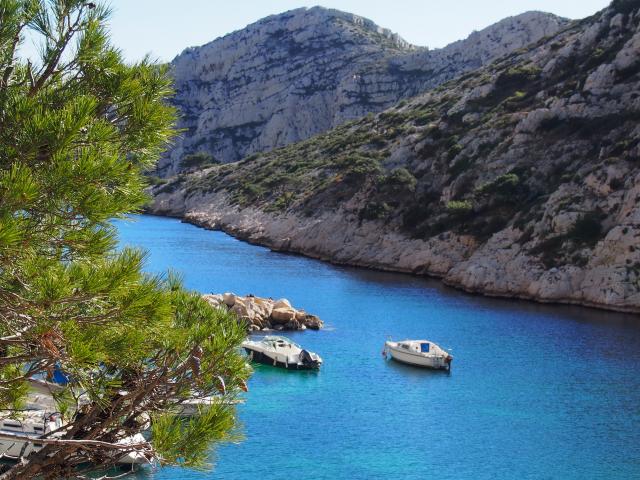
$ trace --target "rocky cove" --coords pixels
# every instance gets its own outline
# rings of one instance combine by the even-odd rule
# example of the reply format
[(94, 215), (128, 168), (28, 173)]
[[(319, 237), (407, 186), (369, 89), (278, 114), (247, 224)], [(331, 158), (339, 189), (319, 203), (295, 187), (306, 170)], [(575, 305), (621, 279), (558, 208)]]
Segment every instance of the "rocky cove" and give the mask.
[(243, 240), (336, 263), (438, 277), (448, 285), (481, 294), (587, 306), (634, 313), (640, 313), (640, 53), (640, 13), (635, 2), (616, 1), (608, 8), (474, 71), (377, 114), (370, 114), (304, 141), (254, 155), (236, 163), (208, 166), (159, 181), (151, 190), (153, 197), (148, 213), (178, 217), (205, 228), (220, 229)]
[[(238, 240), (221, 232), (202, 229), (170, 218), (146, 215), (117, 223), (122, 245), (138, 245), (149, 252), (148, 272), (159, 273), (172, 266), (184, 275), (186, 287), (203, 293), (233, 291), (244, 296), (250, 292), (260, 297), (289, 298), (294, 307), (320, 316), (326, 325), (320, 332), (306, 331), (283, 332), (288, 338), (321, 355), (326, 362), (319, 374), (297, 374), (257, 364), (244, 403), (237, 406), (246, 440), (217, 450), (215, 473), (166, 468), (140, 477), (146, 480), (178, 480), (247, 479), (282, 480), (284, 471), (315, 480), (388, 478), (423, 479), (425, 471), (436, 471), (442, 480), (459, 480), (461, 475), (482, 480), (496, 479), (496, 471), (515, 478), (561, 478), (566, 480), (633, 478), (638, 471), (640, 380), (640, 324), (635, 316), (584, 308), (498, 300), (444, 288), (437, 281), (409, 275), (335, 266), (299, 255), (282, 254)], [(379, 351), (390, 333), (398, 338), (429, 338), (452, 350), (457, 362), (450, 377), (383, 361)], [(429, 450), (424, 448), (425, 431), (444, 432)], [(548, 438), (542, 446), (538, 440), (543, 429)], [(294, 451), (305, 455), (284, 454)]]
[(234, 313), (240, 321), (245, 322), (250, 332), (275, 330), (279, 331), (286, 330), (304, 330), (308, 329), (317, 330), (322, 328), (323, 322), (316, 316), (301, 310), (294, 309), (288, 299), (274, 300), (270, 298), (261, 298), (250, 294), (246, 296), (239, 296), (232, 293), (202, 295), (203, 299), (215, 308), (223, 308)]

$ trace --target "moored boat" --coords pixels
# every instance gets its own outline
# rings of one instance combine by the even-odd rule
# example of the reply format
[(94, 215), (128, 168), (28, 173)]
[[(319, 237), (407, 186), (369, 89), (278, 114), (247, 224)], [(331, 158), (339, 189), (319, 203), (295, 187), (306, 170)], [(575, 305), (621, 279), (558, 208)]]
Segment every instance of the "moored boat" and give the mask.
[(0, 433), (4, 433), (9, 434), (15, 437), (22, 437), (31, 441), (24, 441), (13, 438), (0, 438), (0, 459), (7, 460), (18, 460), (40, 450), (43, 445), (33, 441), (60, 428), (63, 424), (60, 413), (50, 413), (44, 410), (26, 410), (21, 412), (11, 411), (0, 411)]
[(453, 358), (450, 354), (433, 342), (426, 340), (407, 340), (396, 342), (390, 340), (385, 342), (385, 346), (383, 352), (385, 356), (389, 354), (391, 358), (402, 363), (425, 368), (440, 369), (450, 370)]
[(322, 358), (315, 353), (306, 350), (285, 337), (277, 336), (267, 336), (259, 340), (247, 340), (241, 344), (251, 360), (256, 362), (288, 369), (299, 370), (310, 370), (319, 369), (322, 363)]
[[(29, 391), (26, 397), (24, 410), (0, 410), (0, 432), (12, 436), (0, 437), (0, 460), (17, 461), (41, 450), (45, 444), (36, 441), (41, 438), (57, 439), (63, 437), (66, 421), (58, 410), (55, 394), (63, 390), (59, 384), (38, 379), (28, 379)], [(133, 450), (120, 456), (118, 450), (114, 454), (119, 465), (138, 465), (151, 463), (154, 459), (150, 459), (141, 451)], [(124, 437), (114, 443), (121, 445), (134, 445), (147, 443), (144, 436), (140, 433)], [(89, 402), (87, 395), (79, 395), (79, 404), (85, 404)]]
[(209, 396), (191, 398), (180, 403), (179, 407), (176, 410), (176, 415), (183, 417), (191, 417), (196, 415), (200, 412), (202, 408), (213, 406), (217, 404), (234, 405), (244, 403), (244, 399), (232, 398), (226, 398), (221, 395), (211, 395)]

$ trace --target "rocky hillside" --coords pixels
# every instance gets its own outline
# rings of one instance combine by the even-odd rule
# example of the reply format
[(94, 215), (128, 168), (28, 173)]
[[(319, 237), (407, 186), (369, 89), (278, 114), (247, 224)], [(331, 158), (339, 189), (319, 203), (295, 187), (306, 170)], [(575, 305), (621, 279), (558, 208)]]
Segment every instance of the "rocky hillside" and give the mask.
[(366, 117), (305, 141), (236, 163), (208, 168), (189, 175), (182, 175), (154, 188), (153, 213), (178, 216), (205, 227), (222, 229), (250, 241), (335, 262), (442, 277), (446, 283), (483, 294), (579, 304), (640, 313), (640, 1), (615, 0), (610, 8), (526, 49), (379, 114)]
[(236, 161), (252, 153), (265, 151), (305, 139), (371, 112), (379, 112), (403, 99), (417, 94), (558, 31), (568, 21), (548, 14), (532, 12), (504, 20), (459, 42), (438, 50), (414, 47), (390, 32), (361, 17), (338, 11), (316, 7), (309, 9), (300, 9), (269, 17), (201, 47), (188, 49), (173, 61), (176, 90), (175, 103), (181, 111), (182, 136), (159, 164), (158, 174), (165, 176), (181, 170), (183, 157), (197, 153), (208, 153), (221, 162)]

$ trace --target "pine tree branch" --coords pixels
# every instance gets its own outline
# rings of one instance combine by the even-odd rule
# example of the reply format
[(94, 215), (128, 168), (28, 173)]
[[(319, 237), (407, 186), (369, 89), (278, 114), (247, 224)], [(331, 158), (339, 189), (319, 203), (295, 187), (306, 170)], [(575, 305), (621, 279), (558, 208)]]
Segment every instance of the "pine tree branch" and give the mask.
[(33, 437), (22, 435), (0, 432), (0, 438), (8, 440), (12, 440), (34, 444), (34, 443), (46, 445), (67, 446), (73, 446), (79, 448), (104, 448), (112, 450), (138, 452), (144, 454), (153, 453), (153, 448), (149, 442), (143, 442), (127, 444), (121, 444), (95, 440), (89, 440), (83, 439), (79, 440), (69, 439), (57, 439), (38, 437)]
[[(71, 24), (70, 12), (66, 12), (59, 21), (63, 22), (59, 26), (61, 33), (61, 37), (57, 42), (53, 50), (53, 55), (45, 65), (34, 84), (30, 89), (28, 95), (31, 97), (37, 94), (37, 93), (54, 74), (62, 56), (70, 41), (78, 30), (83, 18), (85, 6), (81, 6), (78, 11), (75, 21)], [(66, 32), (64, 32), (64, 20), (67, 19), (69, 26)]]

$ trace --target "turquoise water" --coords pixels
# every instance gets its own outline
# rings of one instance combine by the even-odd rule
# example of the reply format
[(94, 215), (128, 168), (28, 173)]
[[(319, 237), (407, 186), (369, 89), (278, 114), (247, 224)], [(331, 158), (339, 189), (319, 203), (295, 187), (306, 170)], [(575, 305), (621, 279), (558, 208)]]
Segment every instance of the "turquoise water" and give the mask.
[[(150, 253), (148, 269), (155, 272), (171, 267), (183, 273), (188, 287), (207, 293), (228, 291), (287, 299), (324, 319), (328, 328), (319, 332), (300, 332), (289, 336), (324, 357), (325, 363), (319, 373), (290, 372), (257, 366), (245, 404), (239, 409), (246, 441), (217, 449), (214, 473), (169, 469), (140, 473), (142, 480), (261, 479), (424, 479), (436, 476), (440, 479), (640, 479), (640, 318), (568, 306), (545, 306), (526, 302), (487, 299), (458, 292), (431, 280), (402, 275), (339, 267), (242, 243), (222, 233), (202, 230), (171, 219), (139, 216), (136, 221), (119, 223), (122, 243), (145, 247)], [(454, 358), (452, 374), (420, 370), (385, 361), (380, 354), (387, 335), (402, 338), (426, 337), (451, 350)]]

